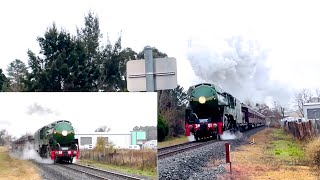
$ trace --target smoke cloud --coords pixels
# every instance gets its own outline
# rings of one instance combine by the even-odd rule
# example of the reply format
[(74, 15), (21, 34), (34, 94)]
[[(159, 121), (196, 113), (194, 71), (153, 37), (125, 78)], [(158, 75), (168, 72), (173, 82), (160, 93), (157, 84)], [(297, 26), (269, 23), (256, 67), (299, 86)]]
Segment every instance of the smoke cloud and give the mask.
[(257, 103), (264, 103), (267, 97), (271, 97), (281, 103), (279, 104), (287, 104), (290, 99), (290, 93), (285, 85), (281, 84), (270, 79), (270, 68), (267, 67), (267, 57), (268, 51), (260, 47), (260, 45), (255, 41), (246, 40), (240, 36), (235, 36), (225, 39), (219, 44), (213, 44), (217, 42), (212, 41), (212, 43), (204, 45), (204, 42), (193, 39), (189, 43), (187, 55), (189, 61), (196, 76), (203, 82), (212, 83), (217, 85), (243, 102), (248, 99)]
[(32, 105), (28, 106), (27, 114), (31, 115), (34, 114), (44, 115), (45, 114), (53, 114), (54, 112), (50, 109), (42, 106), (36, 103), (35, 103)]
[(39, 155), (35, 150), (32, 144), (30, 143), (26, 143), (23, 148), (22, 151), (15, 150), (9, 154), (13, 158), (24, 160), (33, 160), (39, 163), (44, 164), (53, 164), (54, 162), (53, 160), (49, 159), (44, 159), (41, 157)]
[(230, 130), (226, 130), (228, 131), (224, 131), (222, 135), (219, 137), (223, 140), (229, 140), (236, 139), (240, 139), (244, 136), (243, 135), (242, 133), (238, 131), (234, 133), (231, 133)]

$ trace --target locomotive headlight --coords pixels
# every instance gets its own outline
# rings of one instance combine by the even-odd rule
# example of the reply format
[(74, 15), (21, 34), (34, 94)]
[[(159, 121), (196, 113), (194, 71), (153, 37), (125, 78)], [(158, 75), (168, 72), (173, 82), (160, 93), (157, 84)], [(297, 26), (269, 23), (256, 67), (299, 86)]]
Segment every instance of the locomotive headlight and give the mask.
[(199, 97), (199, 103), (204, 104), (206, 102), (206, 98), (204, 96), (200, 96), (202, 97)]
[(67, 136), (67, 131), (63, 130), (62, 133), (63, 136)]

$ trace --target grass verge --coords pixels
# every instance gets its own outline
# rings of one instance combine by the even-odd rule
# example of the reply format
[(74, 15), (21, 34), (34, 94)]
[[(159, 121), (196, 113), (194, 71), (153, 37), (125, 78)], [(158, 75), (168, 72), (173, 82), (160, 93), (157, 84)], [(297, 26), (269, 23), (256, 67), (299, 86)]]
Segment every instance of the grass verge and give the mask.
[[(299, 142), (289, 135), (286, 134), (282, 129), (274, 128), (267, 128), (258, 132), (250, 137), (248, 143), (231, 152), (232, 174), (229, 173), (229, 165), (225, 163), (225, 167), (228, 172), (218, 178), (221, 179), (230, 179), (253, 180), (257, 179), (261, 180), (270, 179), (279, 180), (304, 179), (317, 180), (317, 175), (310, 167), (303, 163), (306, 157), (302, 146)], [(254, 137), (254, 144), (249, 143)]]
[(179, 136), (181, 137), (170, 138), (162, 142), (158, 142), (158, 148), (161, 148), (174, 145), (179, 144), (180, 144), (188, 142), (188, 138), (185, 136)]
[(152, 179), (156, 179), (157, 177), (157, 173), (156, 169), (139, 170), (137, 169), (126, 167), (121, 166), (121, 167), (114, 165), (109, 164), (101, 163), (95, 161), (89, 160), (79, 160), (79, 164), (87, 165), (88, 164), (98, 167), (102, 169), (117, 171), (118, 172), (128, 174), (132, 174), (144, 176), (148, 177)]
[(35, 167), (34, 166), (31, 162), (27, 161), (20, 160), (14, 159), (9, 156), (9, 153), (6, 147), (0, 146), (0, 180), (9, 180), (7, 179), (16, 180), (40, 180), (41, 178), (38, 174)]
[(281, 163), (288, 163), (288, 165), (290, 165), (298, 163), (300, 164), (305, 162), (306, 161), (305, 152), (304, 152), (302, 144), (296, 140), (290, 135), (285, 133), (282, 129), (273, 129), (273, 130), (270, 136), (271, 140), (267, 146), (268, 152), (269, 153), (274, 156), (275, 159), (279, 159)]

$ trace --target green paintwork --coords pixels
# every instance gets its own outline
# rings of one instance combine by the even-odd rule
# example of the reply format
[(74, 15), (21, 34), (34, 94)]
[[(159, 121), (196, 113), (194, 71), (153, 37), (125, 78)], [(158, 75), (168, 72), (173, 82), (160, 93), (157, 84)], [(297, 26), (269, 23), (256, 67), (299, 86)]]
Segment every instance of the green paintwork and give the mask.
[[(212, 111), (213, 109), (217, 109), (218, 105), (218, 102), (217, 93), (214, 87), (212, 87), (205, 85), (201, 85), (194, 88), (190, 89), (189, 94), (189, 98), (190, 106), (193, 112), (197, 113), (195, 114), (201, 114), (197, 111), (204, 111), (202, 110)], [(204, 104), (200, 104), (199, 101), (199, 97), (200, 97), (203, 96), (206, 98), (206, 102)], [(207, 117), (200, 117), (203, 118), (209, 118)]]
[[(53, 131), (57, 133), (53, 133), (53, 137), (58, 143), (63, 144), (67, 144), (71, 143), (74, 139), (74, 130), (71, 124), (66, 122), (62, 122), (57, 124), (56, 124), (54, 129), (55, 130)], [(68, 132), (67, 136), (63, 136), (62, 133), (64, 130)]]
[[(35, 137), (35, 141), (38, 141), (40, 146), (43, 144), (51, 144), (54, 146), (56, 146), (58, 142), (61, 145), (59, 146), (67, 145), (71, 144), (75, 137), (74, 134), (74, 130), (72, 124), (68, 121), (62, 120), (60, 121), (56, 121), (48, 125), (43, 127), (36, 132), (34, 136)], [(62, 133), (63, 130), (67, 131), (67, 136), (63, 136)], [(51, 143), (49, 142), (51, 139)]]

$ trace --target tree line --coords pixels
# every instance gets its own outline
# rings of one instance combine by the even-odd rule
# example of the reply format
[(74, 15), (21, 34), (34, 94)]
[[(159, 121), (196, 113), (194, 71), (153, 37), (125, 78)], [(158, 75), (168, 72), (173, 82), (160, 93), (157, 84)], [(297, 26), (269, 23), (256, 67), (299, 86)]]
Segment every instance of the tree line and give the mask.
[[(75, 35), (71, 34), (65, 29), (58, 29), (55, 23), (48, 27), (44, 34), (36, 38), (40, 48), (40, 52), (36, 53), (29, 49), (27, 51), (28, 58), (26, 63), (19, 59), (13, 60), (8, 66), (6, 70), (0, 69), (0, 91), (5, 92), (102, 92), (127, 92), (126, 63), (130, 60), (143, 59), (144, 55), (143, 50), (136, 52), (129, 47), (123, 47), (121, 41), (121, 34), (114, 43), (111, 43), (108, 36), (106, 42), (103, 42), (103, 35), (100, 30), (100, 25), (98, 16), (89, 11), (84, 18), (84, 27), (78, 28)], [(180, 102), (182, 97), (186, 95), (184, 90), (179, 85), (176, 89), (170, 90), (158, 91), (160, 124), (160, 129), (163, 128), (165, 132), (162, 136), (175, 136), (183, 133), (183, 108)], [(153, 58), (159, 58), (168, 57), (168, 55), (153, 47)], [(147, 130), (152, 138), (154, 138), (154, 128), (146, 127), (141, 129)], [(101, 132), (101, 129), (96, 130)]]

